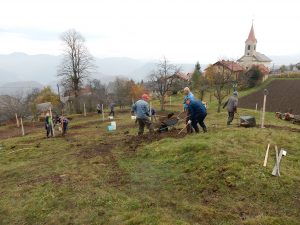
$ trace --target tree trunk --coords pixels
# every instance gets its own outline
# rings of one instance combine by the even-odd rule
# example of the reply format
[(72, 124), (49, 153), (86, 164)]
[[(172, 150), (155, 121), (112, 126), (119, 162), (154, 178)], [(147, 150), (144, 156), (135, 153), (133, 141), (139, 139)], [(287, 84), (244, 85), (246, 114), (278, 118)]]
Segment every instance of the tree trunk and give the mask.
[(164, 99), (163, 95), (160, 99), (161, 112), (162, 111), (166, 110), (165, 109), (164, 103)]
[(217, 111), (219, 114), (221, 110), (221, 106), (222, 102), (220, 101), (218, 101), (218, 107)]

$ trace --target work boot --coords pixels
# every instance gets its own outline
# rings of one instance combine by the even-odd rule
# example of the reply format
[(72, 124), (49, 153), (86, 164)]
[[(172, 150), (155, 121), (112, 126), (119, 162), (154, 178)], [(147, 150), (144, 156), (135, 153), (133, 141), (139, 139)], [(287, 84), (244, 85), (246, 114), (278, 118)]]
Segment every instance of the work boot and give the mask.
[(205, 126), (203, 129), (204, 134), (205, 133), (207, 132), (207, 128)]

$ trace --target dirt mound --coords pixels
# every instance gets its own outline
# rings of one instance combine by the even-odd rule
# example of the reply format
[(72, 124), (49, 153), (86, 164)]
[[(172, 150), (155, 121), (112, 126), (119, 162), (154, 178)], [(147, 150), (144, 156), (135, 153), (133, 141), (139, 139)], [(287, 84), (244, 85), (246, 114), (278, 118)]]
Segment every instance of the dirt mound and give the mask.
[(139, 136), (134, 136), (128, 137), (130, 138), (125, 141), (125, 144), (129, 146), (129, 150), (135, 151), (139, 146), (146, 143), (150, 143), (156, 141), (158, 141), (165, 138), (182, 138), (186, 136), (186, 133), (184, 132), (180, 134), (177, 133), (181, 130), (175, 129), (173, 129), (166, 132), (160, 133), (156, 132), (151, 134), (146, 134)]
[[(289, 111), (295, 114), (300, 114), (300, 106), (299, 102), (300, 96), (300, 80), (275, 80), (268, 84), (265, 88), (270, 92), (267, 98), (266, 111), (271, 112), (287, 112)], [(251, 109), (255, 109), (256, 103), (258, 104), (258, 109), (262, 108), (263, 104), (263, 93), (264, 89), (258, 91), (246, 96), (239, 99), (239, 107)]]

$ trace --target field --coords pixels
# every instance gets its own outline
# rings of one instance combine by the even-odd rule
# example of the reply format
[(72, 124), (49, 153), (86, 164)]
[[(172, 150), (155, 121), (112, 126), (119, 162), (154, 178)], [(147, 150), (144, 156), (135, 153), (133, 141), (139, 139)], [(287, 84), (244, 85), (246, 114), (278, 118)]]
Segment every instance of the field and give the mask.
[[(215, 105), (211, 103), (206, 121), (209, 133), (188, 135), (177, 133), (184, 126), (181, 122), (176, 129), (169, 132), (150, 136), (146, 134), (140, 138), (136, 137), (137, 127), (130, 117), (129, 110), (117, 113), (115, 120), (117, 124), (117, 130), (109, 133), (106, 128), (110, 121), (102, 121), (98, 115), (90, 114), (86, 117), (79, 115), (72, 115), (67, 136), (46, 139), (43, 124), (26, 123), (25, 129), (27, 133), (23, 138), (14, 124), (0, 127), (0, 224), (171, 224), (204, 224), (211, 225), (248, 224), (279, 224), (300, 224), (300, 127), (275, 118), (273, 113), (267, 113), (266, 129), (238, 127), (235, 119), (233, 126), (226, 127), (226, 112), (216, 113)], [(288, 155), (282, 159), (281, 170), (281, 177), (275, 177), (270, 174), (275, 163), (274, 144), (287, 149)], [(272, 144), (267, 168), (262, 167), (267, 143)], [(259, 114), (253, 110), (239, 109), (239, 115), (253, 115), (259, 118)], [(179, 99), (169, 110), (179, 112), (181, 107)]]
[(267, 99), (266, 111), (271, 112), (291, 112), (295, 114), (300, 114), (300, 106), (299, 102), (300, 96), (300, 79), (287, 79), (285, 80), (275, 79), (263, 88), (251, 94), (246, 96), (239, 99), (239, 103), (240, 107), (251, 109), (255, 109), (257, 102), (258, 106), (258, 109), (262, 108), (263, 102), (263, 92), (265, 87), (269, 92)]

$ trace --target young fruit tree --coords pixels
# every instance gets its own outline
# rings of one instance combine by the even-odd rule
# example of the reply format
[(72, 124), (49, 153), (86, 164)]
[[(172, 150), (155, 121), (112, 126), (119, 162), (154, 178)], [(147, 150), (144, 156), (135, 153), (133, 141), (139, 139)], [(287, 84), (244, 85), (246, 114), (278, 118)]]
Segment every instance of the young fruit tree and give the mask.
[(152, 90), (157, 94), (160, 101), (161, 110), (165, 110), (165, 97), (167, 96), (168, 92), (170, 92), (172, 85), (177, 78), (177, 76), (181, 69), (174, 65), (169, 63), (165, 57), (157, 64), (156, 68), (149, 77), (151, 84)]
[(222, 103), (222, 100), (228, 95), (227, 90), (230, 85), (232, 85), (232, 73), (222, 66), (216, 66), (210, 65), (206, 70), (205, 75), (211, 87), (214, 91), (214, 95), (217, 100), (218, 104), (218, 107), (217, 112), (220, 112), (221, 107)]
[(87, 77), (91, 74), (93, 69), (95, 68), (93, 62), (93, 58), (85, 45), (85, 39), (80, 33), (73, 29), (72, 29), (65, 32), (61, 35), (61, 39), (63, 43), (64, 48), (63, 53), (63, 59), (59, 67), (57, 76), (62, 77), (62, 83), (65, 88), (72, 92), (72, 95), (74, 95), (74, 99), (75, 109), (77, 113), (80, 113), (79, 96), (80, 89), (83, 83)]

